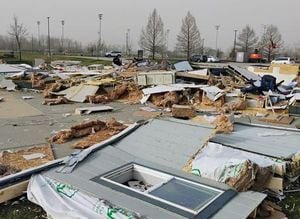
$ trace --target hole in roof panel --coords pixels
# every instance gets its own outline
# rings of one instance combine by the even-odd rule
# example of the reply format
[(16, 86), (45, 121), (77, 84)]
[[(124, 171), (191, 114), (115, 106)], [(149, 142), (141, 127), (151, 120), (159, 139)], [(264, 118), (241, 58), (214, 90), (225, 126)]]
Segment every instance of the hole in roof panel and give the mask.
[(187, 208), (196, 211), (200, 209), (212, 200), (222, 192), (218, 191), (209, 188), (203, 187), (198, 184), (196, 184), (181, 180), (175, 178), (148, 193), (150, 194), (176, 204)]

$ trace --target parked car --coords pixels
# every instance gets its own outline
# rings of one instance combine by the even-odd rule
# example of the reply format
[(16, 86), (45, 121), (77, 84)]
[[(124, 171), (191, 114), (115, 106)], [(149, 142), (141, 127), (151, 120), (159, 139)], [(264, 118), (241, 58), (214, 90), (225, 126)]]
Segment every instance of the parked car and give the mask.
[(220, 61), (217, 57), (213, 56), (207, 56), (207, 62), (220, 62)]
[(121, 52), (117, 51), (111, 51), (106, 53), (105, 52), (105, 57), (112, 57), (121, 56)]
[(205, 55), (193, 55), (192, 57), (191, 55), (190, 61), (193, 62), (207, 62), (207, 56)]
[(293, 58), (287, 57), (279, 57), (275, 59), (270, 63), (275, 64), (295, 64), (295, 60)]

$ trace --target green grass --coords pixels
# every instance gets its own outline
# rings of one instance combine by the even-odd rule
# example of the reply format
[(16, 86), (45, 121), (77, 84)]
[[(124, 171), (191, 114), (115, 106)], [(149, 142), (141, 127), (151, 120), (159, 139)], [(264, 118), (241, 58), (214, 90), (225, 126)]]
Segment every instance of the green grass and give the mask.
[[(66, 60), (77, 61), (81, 61), (81, 64), (79, 65), (85, 66), (93, 64), (100, 64), (107, 65), (111, 65), (111, 61), (103, 60), (99, 60), (82, 57), (78, 56), (79, 57), (73, 57), (61, 55), (53, 55), (51, 58), (52, 61), (59, 60)], [(22, 59), (21, 63), (24, 63), (32, 65), (34, 64), (34, 60), (37, 58), (39, 58), (43, 59), (48, 63), (50, 63), (50, 58), (46, 55), (42, 53), (33, 52), (35, 53), (29, 52), (23, 52), (22, 55)], [(16, 64), (20, 63), (16, 52), (16, 58), (3, 58), (3, 54), (0, 53), (0, 59), (3, 59), (6, 63), (11, 64)]]
[(0, 218), (11, 219), (32, 219), (39, 218), (37, 219), (47, 218), (46, 212), (40, 207), (36, 205), (29, 201), (23, 195), (23, 198), (17, 198), (8, 202), (0, 204)]

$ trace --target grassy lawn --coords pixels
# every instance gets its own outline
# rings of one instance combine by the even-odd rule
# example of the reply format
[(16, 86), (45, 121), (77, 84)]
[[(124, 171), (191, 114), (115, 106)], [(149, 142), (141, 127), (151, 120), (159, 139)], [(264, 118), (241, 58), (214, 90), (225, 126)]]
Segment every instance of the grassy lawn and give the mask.
[[(51, 59), (52, 61), (59, 60), (66, 60), (77, 61), (81, 61), (81, 65), (85, 66), (93, 64), (98, 64), (111, 65), (111, 61), (103, 60), (90, 59), (90, 58), (83, 57), (77, 56), (79, 57), (73, 57), (61, 55), (53, 55)], [(24, 63), (32, 65), (34, 64), (34, 59), (39, 58), (43, 59), (48, 63), (50, 62), (50, 58), (46, 55), (42, 53), (33, 52), (35, 53), (29, 52), (23, 52), (22, 55), (22, 62), (20, 63)], [(0, 53), (0, 59), (4, 60), (7, 63), (11, 64), (15, 64), (19, 63), (19, 59), (18, 58), (17, 53), (16, 53), (14, 58), (5, 58), (4, 59), (3, 54)]]

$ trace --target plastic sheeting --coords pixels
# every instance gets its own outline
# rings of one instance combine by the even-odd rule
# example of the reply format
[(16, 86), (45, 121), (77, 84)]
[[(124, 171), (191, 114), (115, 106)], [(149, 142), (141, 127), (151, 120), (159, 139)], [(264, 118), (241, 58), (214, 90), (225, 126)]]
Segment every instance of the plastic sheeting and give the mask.
[(105, 200), (89, 196), (83, 193), (79, 190), (70, 185), (61, 183), (55, 180), (49, 178), (42, 175), (33, 175), (30, 180), (27, 191), (27, 196), (29, 200), (41, 206), (48, 214), (49, 218), (58, 219), (64, 218), (65, 219), (89, 219), (98, 218), (129, 219), (140, 218), (140, 216), (135, 213), (117, 207)]
[(231, 177), (235, 177), (240, 174), (241, 168), (244, 163), (248, 160), (256, 164), (260, 167), (271, 167), (275, 168), (276, 162), (271, 159), (270, 158), (231, 148), (225, 147), (220, 144), (213, 143), (209, 142), (205, 148), (196, 156), (192, 163), (192, 172), (193, 174), (212, 179), (221, 182), (226, 182), (227, 179)]

